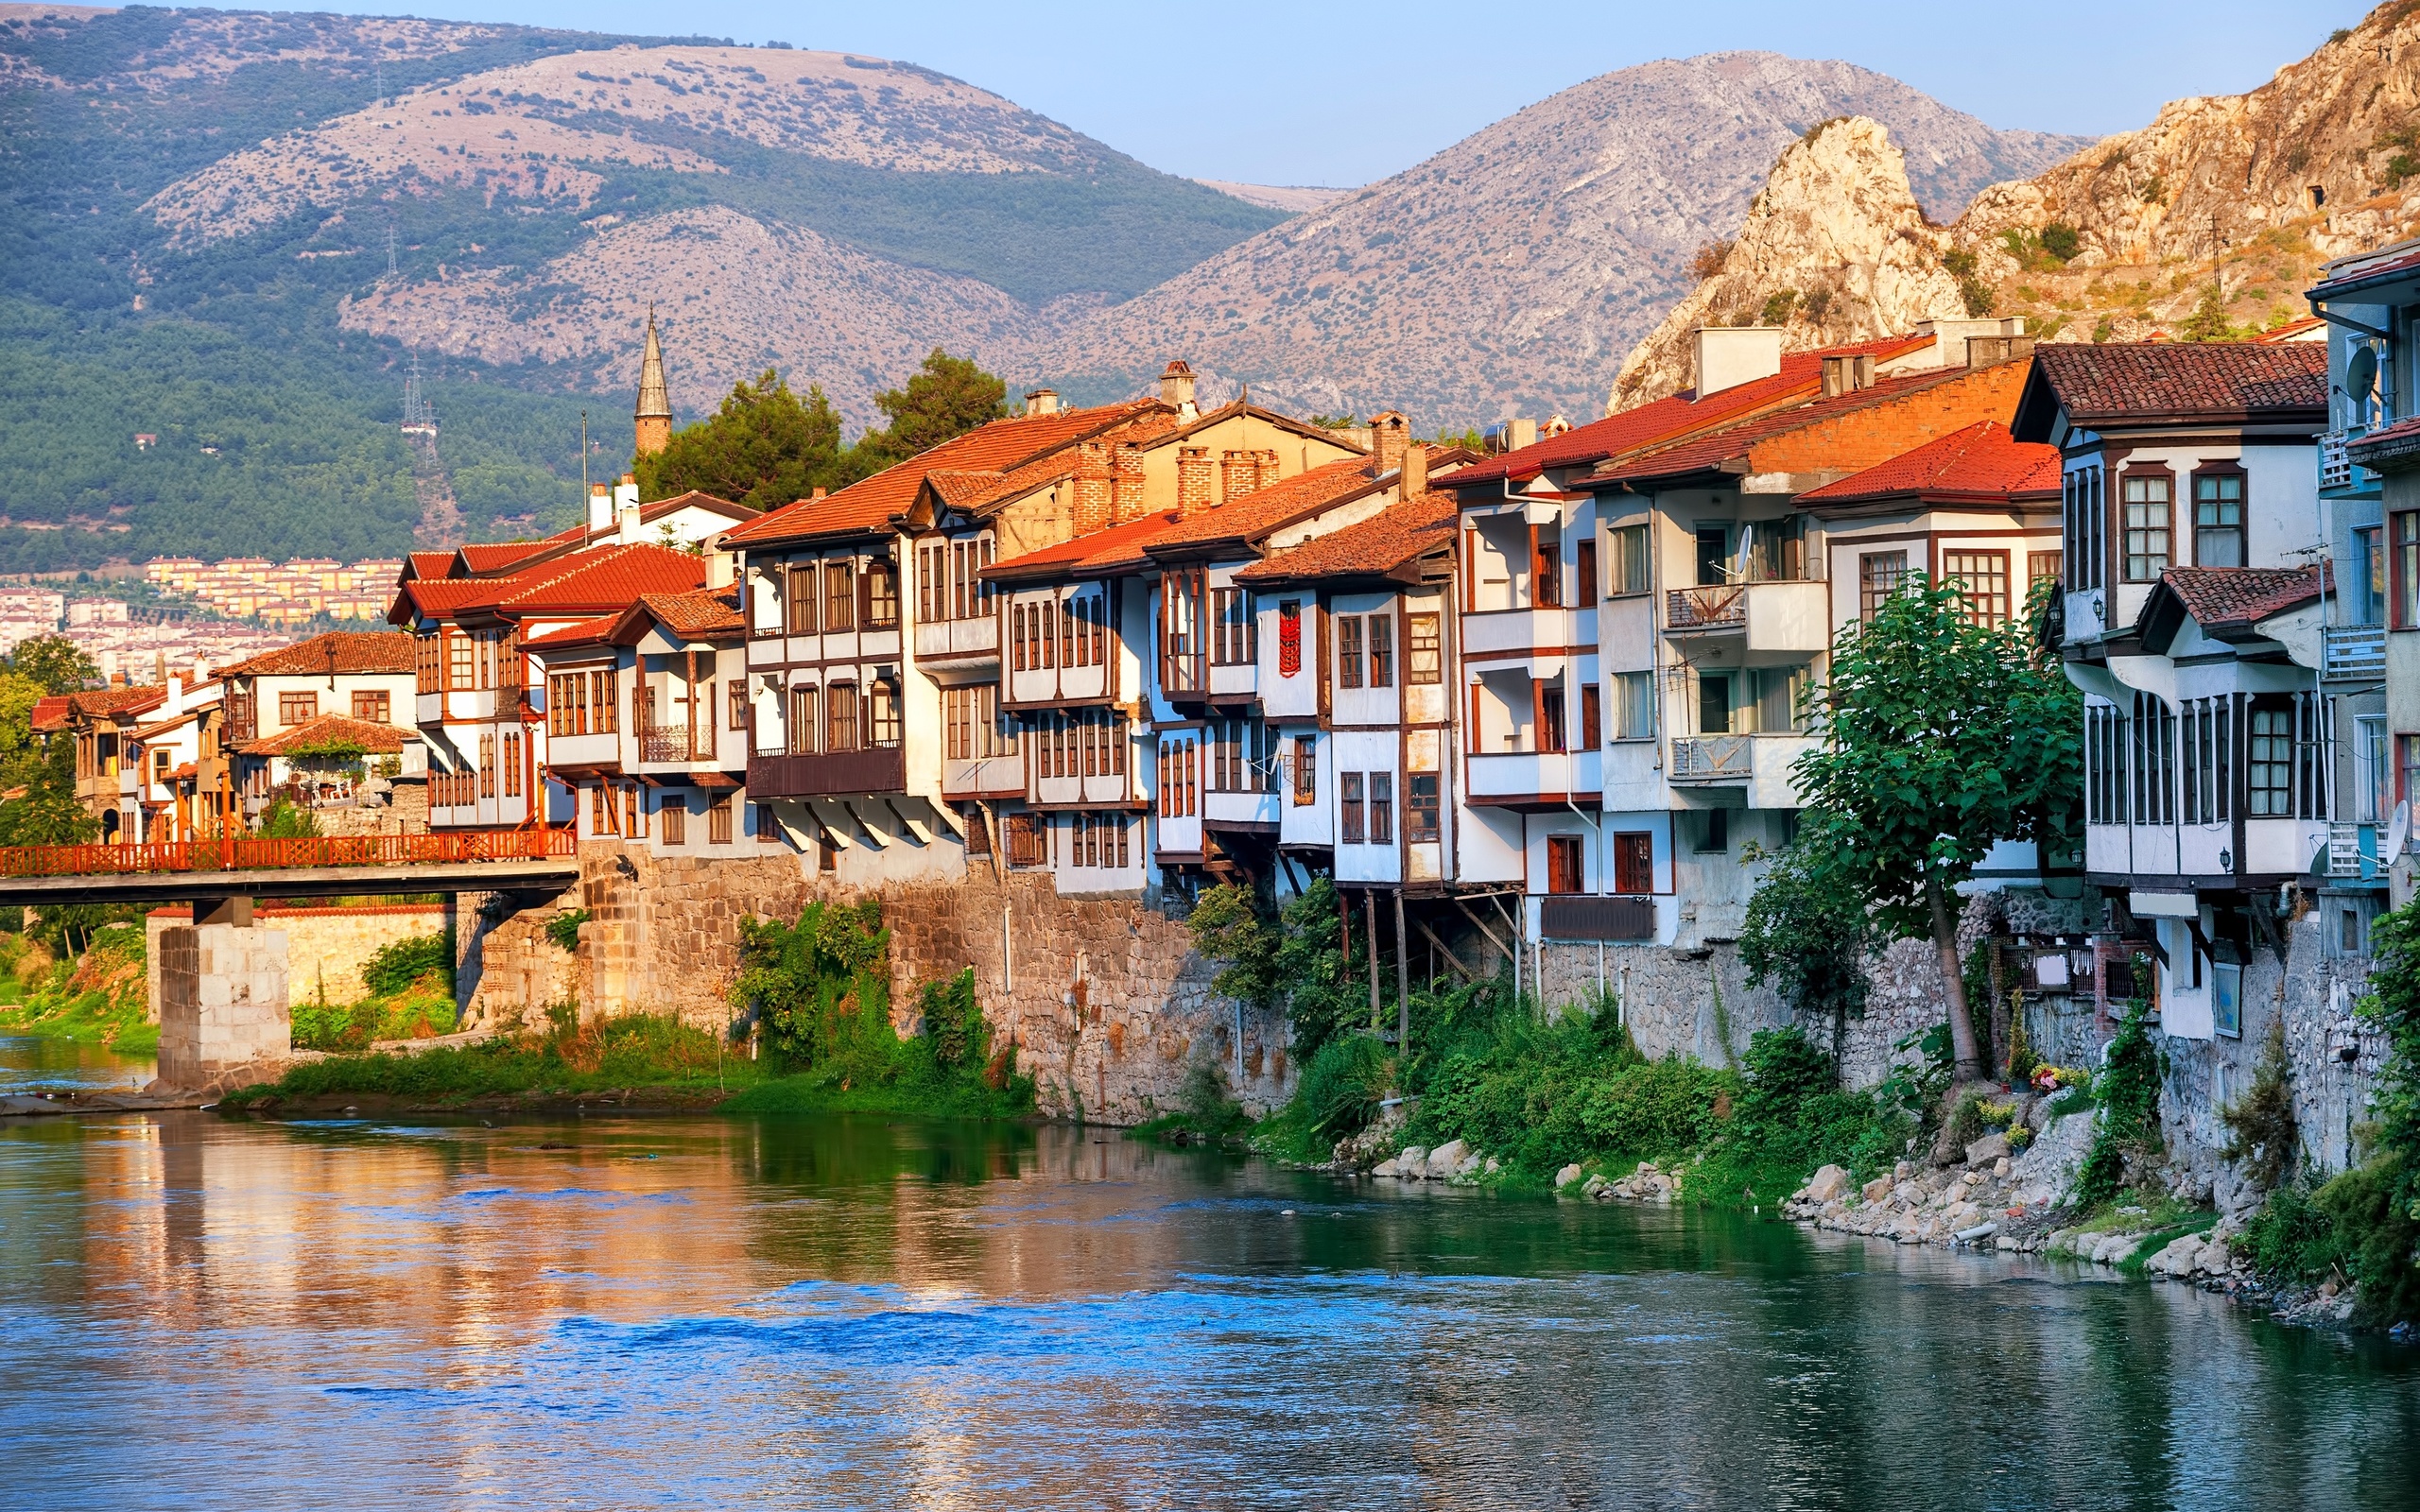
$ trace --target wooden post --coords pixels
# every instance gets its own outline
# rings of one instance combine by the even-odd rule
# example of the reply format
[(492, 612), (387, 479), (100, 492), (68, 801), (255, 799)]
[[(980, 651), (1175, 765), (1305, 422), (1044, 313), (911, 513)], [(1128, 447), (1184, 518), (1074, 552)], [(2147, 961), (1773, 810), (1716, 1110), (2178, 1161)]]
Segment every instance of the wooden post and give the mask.
[(1364, 919), (1368, 954), (1369, 996), (1372, 1032), (1375, 1034), (1379, 1028), (1381, 1008), (1378, 970), (1376, 913), (1374, 891), (1365, 889)]
[(1393, 893), (1394, 928), (1397, 951), (1398, 1028), (1398, 1054), (1408, 1054), (1410, 1028), (1409, 948), (1403, 891), (1399, 886)]

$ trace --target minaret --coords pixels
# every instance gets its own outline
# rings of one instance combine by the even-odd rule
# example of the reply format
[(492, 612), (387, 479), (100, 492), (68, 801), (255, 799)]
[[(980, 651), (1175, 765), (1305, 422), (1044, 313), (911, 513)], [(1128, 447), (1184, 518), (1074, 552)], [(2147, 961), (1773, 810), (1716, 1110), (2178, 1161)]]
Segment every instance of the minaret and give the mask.
[(659, 455), (668, 445), (672, 420), (662, 353), (651, 305), (647, 323), (642, 369), (634, 415), (635, 449), (638, 455)]

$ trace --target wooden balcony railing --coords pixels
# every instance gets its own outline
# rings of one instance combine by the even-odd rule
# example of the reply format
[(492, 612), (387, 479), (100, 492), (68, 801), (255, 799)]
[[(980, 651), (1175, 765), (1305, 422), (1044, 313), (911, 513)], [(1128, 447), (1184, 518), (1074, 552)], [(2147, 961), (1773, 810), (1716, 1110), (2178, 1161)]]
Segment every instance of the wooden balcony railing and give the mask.
[(684, 726), (648, 727), (642, 730), (640, 758), (643, 763), (680, 763), (715, 760), (717, 740), (715, 728), (709, 723), (693, 731)]
[(0, 847), (0, 877), (64, 876), (343, 867), (389, 867), (575, 857), (578, 853), (577, 832), (567, 828), (415, 834), (288, 838), (236, 837), (160, 844)]

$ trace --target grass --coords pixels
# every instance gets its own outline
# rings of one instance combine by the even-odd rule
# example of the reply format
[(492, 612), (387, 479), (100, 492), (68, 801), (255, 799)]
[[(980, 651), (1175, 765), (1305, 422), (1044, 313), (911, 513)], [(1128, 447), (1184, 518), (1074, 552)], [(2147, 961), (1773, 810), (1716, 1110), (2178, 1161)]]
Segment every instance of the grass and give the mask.
[(99, 930), (86, 950), (71, 961), (59, 961), (39, 942), (22, 934), (0, 934), (0, 972), (13, 991), (14, 1001), (0, 1005), (0, 1028), (98, 1045), (130, 1057), (156, 1057), (160, 1029), (147, 1015), (146, 940), (141, 926)]

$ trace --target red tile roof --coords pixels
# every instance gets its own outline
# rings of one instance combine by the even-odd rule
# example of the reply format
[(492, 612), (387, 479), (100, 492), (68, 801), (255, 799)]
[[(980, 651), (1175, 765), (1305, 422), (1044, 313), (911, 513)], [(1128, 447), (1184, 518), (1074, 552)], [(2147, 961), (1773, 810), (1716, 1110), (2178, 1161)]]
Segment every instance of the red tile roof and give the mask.
[(908, 508), (928, 475), (937, 471), (1006, 473), (1066, 446), (1155, 413), (1173, 419), (1173, 411), (1154, 398), (1045, 415), (994, 421), (820, 500), (802, 500), (780, 507), (725, 535), (726, 545), (762, 546), (876, 531)]
[(633, 610), (645, 612), (676, 635), (689, 641), (739, 636), (745, 628), (739, 613), (737, 587), (732, 586), (719, 589), (700, 589), (680, 593), (653, 593), (642, 595)]
[(582, 621), (522, 641), (521, 645), (525, 652), (607, 644), (622, 615), (611, 614)]
[(164, 687), (150, 686), (81, 691), (67, 696), (72, 715), (87, 719), (145, 713), (165, 701), (166, 691)]
[(1798, 503), (1810, 507), (1868, 503), (1890, 499), (1992, 499), (2033, 495), (2055, 498), (2060, 491), (2062, 467), (2059, 450), (2047, 444), (2016, 442), (2001, 421), (1981, 421), (1880, 464), (1800, 495)]
[(701, 586), (704, 569), (700, 557), (652, 543), (595, 548), (492, 586), (502, 588), (490, 606), (500, 618), (572, 613), (590, 614), (626, 607), (647, 593), (680, 593)]
[(407, 555), (403, 574), (405, 579), (434, 579), (447, 576), (455, 564), (457, 555), (453, 552), (432, 551), (414, 551)]
[(1033, 581), (1082, 576), (1092, 562), (1122, 559), (1133, 554), (1141, 544), (1175, 524), (1182, 517), (1174, 510), (1154, 513), (1122, 524), (1082, 536), (993, 564), (980, 575), (994, 581)]
[(330, 713), (304, 722), (278, 733), (242, 744), (234, 747), (242, 754), (256, 756), (280, 756), (302, 748), (351, 746), (366, 753), (394, 753), (402, 750), (406, 731), (391, 725)]
[(1372, 474), (1373, 464), (1365, 457), (1352, 456), (1313, 468), (1220, 506), (1196, 508), (1148, 542), (1152, 554), (1182, 547), (1204, 547), (1222, 542), (1253, 542), (1277, 530), (1391, 485)]
[(2052, 408), (2063, 408), (2074, 423), (2089, 426), (2115, 421), (2180, 418), (2295, 417), (2324, 423), (2327, 396), (2325, 344), (2303, 342), (2269, 345), (2254, 342), (2163, 343), (2057, 344), (2034, 348), (2032, 373), (2013, 427), (2021, 439), (2045, 439)]
[(1272, 555), (1236, 573), (1238, 583), (1273, 584), (1360, 576), (1395, 577), (1431, 552), (1452, 549), (1459, 505), (1454, 495), (1432, 491), (1394, 505), (1375, 516)]
[(458, 549), (460, 563), (473, 576), (492, 574), (562, 544), (559, 539), (503, 542), (467, 544)]
[(52, 732), (68, 728), (71, 713), (70, 705), (72, 695), (44, 696), (37, 699), (30, 713), (30, 729), (36, 732)]
[(1748, 457), (1757, 443), (1852, 413), (1876, 408), (1930, 389), (1974, 378), (1992, 370), (1960, 367), (1920, 369), (1905, 375), (1878, 378), (1872, 387), (1770, 410), (1716, 430), (1601, 464), (1587, 476), (1591, 485), (1681, 477), (1707, 472), (1749, 470)]
[(285, 675), (321, 676), (333, 674), (408, 674), (414, 671), (413, 637), (404, 633), (334, 631), (255, 656), (219, 670), (222, 678)]
[(1872, 355), (1883, 361), (1930, 345), (1932, 336), (1912, 335), (1783, 355), (1780, 373), (1724, 389), (1701, 401), (1687, 391), (1576, 427), (1561, 435), (1478, 463), (1452, 474), (1457, 488), (1534, 476), (1539, 472), (1598, 462), (1647, 446), (1667, 443), (1707, 427), (1734, 422), (1778, 404), (1789, 404), (1814, 394), (1821, 387), (1824, 357)]
[(2296, 568), (2170, 568), (2163, 574), (2161, 581), (2192, 618), (2205, 629), (2220, 626), (2249, 625), (2318, 597), (2321, 591), (2320, 568), (2311, 566)]

